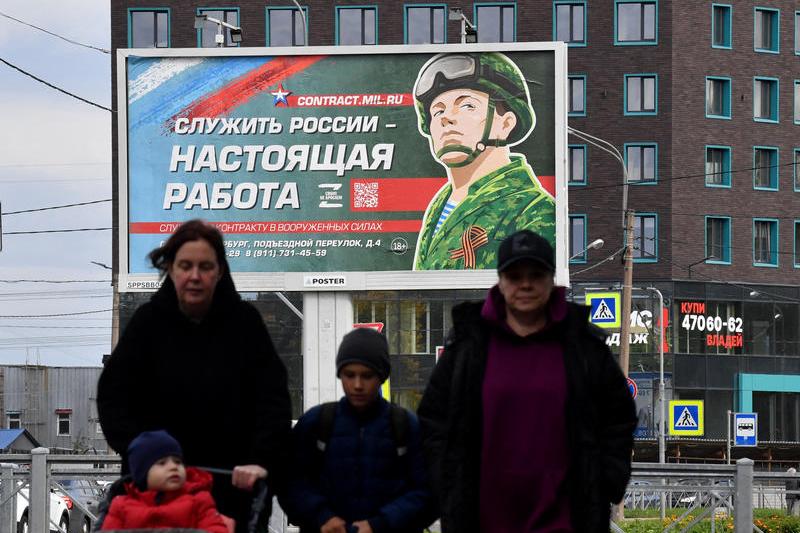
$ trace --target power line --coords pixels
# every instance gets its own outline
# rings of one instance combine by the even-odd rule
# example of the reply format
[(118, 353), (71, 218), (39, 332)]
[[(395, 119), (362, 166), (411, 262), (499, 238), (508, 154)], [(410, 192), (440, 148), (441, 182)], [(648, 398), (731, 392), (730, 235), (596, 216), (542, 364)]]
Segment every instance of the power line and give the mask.
[(0, 315), (0, 318), (43, 318), (72, 316), (81, 315), (96, 314), (101, 313), (110, 312), (114, 309), (108, 308), (110, 309), (105, 309), (89, 311), (78, 312), (64, 313), (48, 314), (30, 315)]
[(17, 167), (41, 167), (64, 166), (99, 166), (108, 165), (112, 164), (111, 160), (106, 162), (97, 162), (75, 163), (14, 163), (0, 164), (0, 168)]
[(116, 111), (81, 97), (48, 82), (12, 64), (1, 57), (0, 58), (0, 62), (1, 62), (27, 76), (51, 88), (76, 99), (93, 106), (113, 113)]
[(70, 43), (76, 45), (95, 50), (105, 54), (110, 54), (110, 50), (78, 42), (53, 32), (32, 24), (23, 21), (2, 12), (0, 12), (0, 16), (1, 16), (38, 30), (65, 41)]
[(74, 207), (101, 203), (108, 202), (112, 201), (112, 199), (101, 199), (103, 200), (98, 200), (76, 203), (54, 206), (39, 208), (24, 210), (16, 211), (12, 212), (0, 213), (7, 216), (10, 215), (42, 211)]
[(16, 183), (23, 183), (27, 184), (32, 183), (43, 183), (68, 182), (91, 181), (101, 181), (110, 182), (111, 178), (107, 177), (93, 178), (85, 177), (63, 178), (31, 178), (7, 179), (0, 176), (0, 185)]
[(675, 176), (662, 178), (655, 181), (632, 181), (629, 179), (627, 183), (618, 183), (599, 185), (589, 185), (577, 187), (574, 190), (591, 190), (621, 187), (628, 185), (636, 186), (639, 185), (649, 185), (694, 178), (712, 176), (720, 174), (731, 174), (751, 171), (759, 169), (769, 169), (790, 166), (795, 166), (797, 163), (793, 161), (791, 162), (782, 164), (743, 168), (739, 169), (733, 169), (722, 172), (700, 173), (681, 176)]
[[(724, 280), (717, 279), (697, 271), (694, 271), (695, 274), (701, 276), (710, 281), (725, 284), (749, 291), (754, 290), (753, 286), (749, 286)], [(572, 277), (593, 269), (612, 259), (624, 249), (624, 248), (615, 252), (591, 266), (577, 272), (571, 273)], [(793, 303), (800, 303), (798, 299), (764, 291), (759, 289), (757, 292), (763, 295), (770, 296)], [(681, 269), (689, 271), (691, 267), (687, 265), (682, 265), (665, 257), (660, 258)]]
[[(751, 215), (746, 215), (724, 214), (717, 212), (713, 214), (675, 211), (671, 209), (667, 212), (664, 212), (663, 216), (670, 215), (675, 215), (685, 217), (692, 217), (725, 218), (748, 220), (763, 218), (772, 218), (794, 220), (800, 220), (800, 215), (769, 215), (771, 214), (757, 216)], [(593, 219), (600, 218), (618, 218), (618, 214), (606, 212), (602, 212), (590, 215)], [(586, 205), (582, 204), (570, 203), (569, 207), (574, 208), (580, 208), (586, 210), (595, 209), (595, 206)], [(634, 210), (634, 214), (643, 213), (647, 211), (640, 211)], [(574, 213), (577, 214), (585, 214), (583, 213)]]
[(12, 235), (35, 234), (60, 233), (76, 232), (93, 231), (98, 231), (111, 230), (114, 228), (108, 227), (103, 227), (99, 228), (86, 228), (64, 229), (39, 230), (29, 231), (3, 232), (2, 235)]
[(32, 329), (100, 329), (111, 329), (113, 326), (62, 326), (40, 325), (12, 325), (0, 324), (0, 328), (15, 329), (19, 328)]
[(36, 279), (0, 279), (0, 283), (51, 283), (55, 284), (74, 283), (110, 283), (112, 279), (92, 280), (58, 280)]

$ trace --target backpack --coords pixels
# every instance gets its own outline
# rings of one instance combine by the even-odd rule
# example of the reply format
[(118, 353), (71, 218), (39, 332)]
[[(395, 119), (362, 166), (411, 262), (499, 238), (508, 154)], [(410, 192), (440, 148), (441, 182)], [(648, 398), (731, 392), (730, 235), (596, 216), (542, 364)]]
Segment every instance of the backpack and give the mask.
[[(408, 450), (409, 430), (409, 419), (407, 410), (393, 403), (389, 403), (390, 426), (396, 449), (397, 456), (401, 457), (405, 456)], [(338, 402), (328, 402), (321, 405), (320, 413), (317, 424), (316, 433), (317, 438), (316, 445), (317, 449), (320, 453), (320, 458), (324, 455), (333, 430)]]

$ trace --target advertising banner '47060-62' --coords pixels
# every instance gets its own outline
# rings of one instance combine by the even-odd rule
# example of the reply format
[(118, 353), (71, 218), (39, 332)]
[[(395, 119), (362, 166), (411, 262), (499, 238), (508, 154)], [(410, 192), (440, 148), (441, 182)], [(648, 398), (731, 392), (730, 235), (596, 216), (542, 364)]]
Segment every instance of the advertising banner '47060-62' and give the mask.
[(499, 49), (458, 46), (433, 48), (399, 47), (288, 49), (241, 49), (226, 51), (171, 50), (167, 52), (120, 51), (120, 197), (121, 291), (154, 287), (156, 278), (145, 257), (182, 222), (199, 217), (216, 225), (225, 235), (228, 258), (234, 276), (261, 290), (313, 288), (330, 284), (342, 290), (386, 287), (471, 287), (492, 282), (499, 242), (517, 229), (528, 228), (545, 236), (557, 248), (558, 282), (566, 283), (566, 189), (564, 185), (566, 139), (565, 82), (566, 53), (562, 44), (546, 43), (508, 46)]

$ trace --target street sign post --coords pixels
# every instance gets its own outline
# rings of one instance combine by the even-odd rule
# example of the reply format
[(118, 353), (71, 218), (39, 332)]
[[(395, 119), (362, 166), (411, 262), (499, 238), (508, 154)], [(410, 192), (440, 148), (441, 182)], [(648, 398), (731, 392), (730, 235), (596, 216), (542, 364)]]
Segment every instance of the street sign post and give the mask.
[(669, 403), (669, 434), (677, 436), (702, 436), (704, 433), (704, 402), (701, 400), (671, 400)]
[(586, 293), (585, 300), (586, 305), (590, 307), (590, 322), (602, 328), (612, 329), (621, 327), (621, 297), (618, 291), (606, 292)]
[(628, 377), (627, 379), (627, 383), (629, 391), (630, 392), (633, 399), (636, 399), (638, 395), (638, 387), (636, 383), (632, 378)]
[(740, 447), (755, 447), (758, 445), (757, 438), (757, 413), (734, 413), (734, 426), (735, 430), (734, 437), (734, 445)]

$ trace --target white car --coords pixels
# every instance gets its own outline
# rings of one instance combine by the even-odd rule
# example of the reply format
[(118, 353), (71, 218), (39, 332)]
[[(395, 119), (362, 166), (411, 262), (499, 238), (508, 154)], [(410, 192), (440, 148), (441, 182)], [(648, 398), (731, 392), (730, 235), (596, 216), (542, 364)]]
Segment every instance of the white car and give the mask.
[[(57, 493), (52, 490), (49, 493), (50, 498), (49, 511), (50, 519), (49, 526), (49, 530), (56, 532), (60, 529), (65, 533), (69, 532), (70, 511), (73, 506), (73, 502), (68, 496)], [(17, 516), (17, 533), (29, 533), (29, 492), (27, 488), (19, 489), (16, 500)]]

